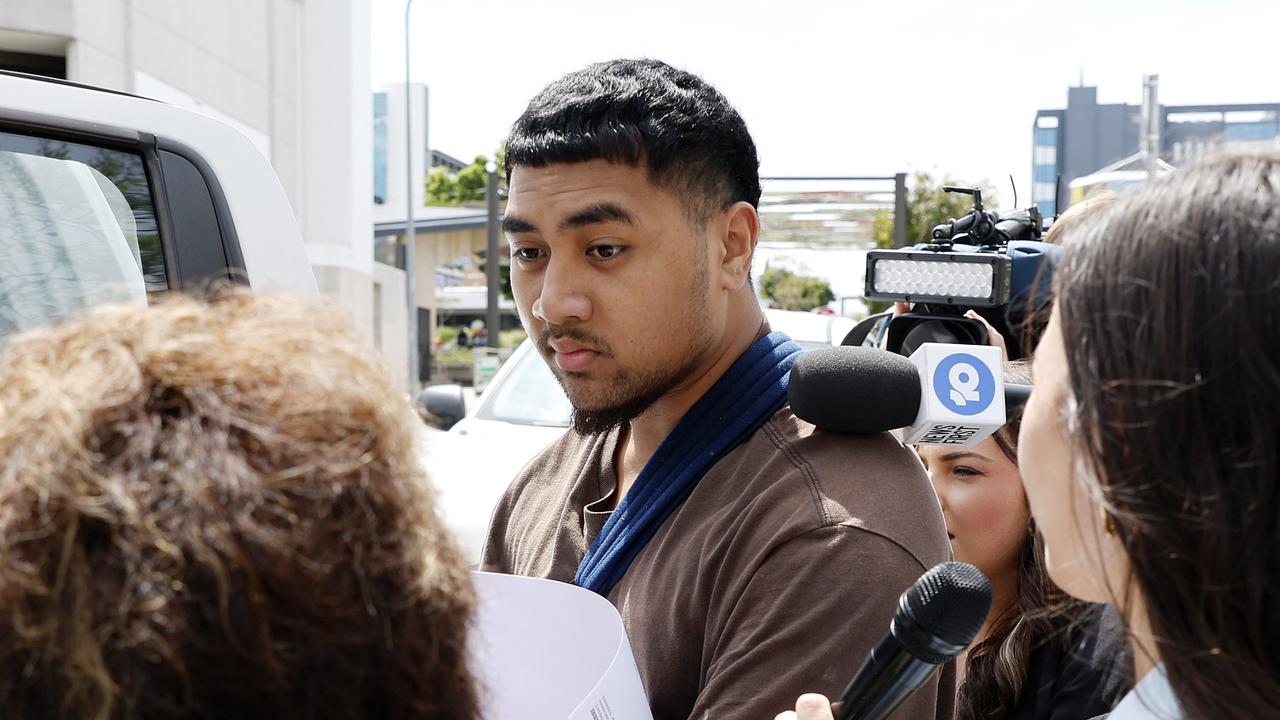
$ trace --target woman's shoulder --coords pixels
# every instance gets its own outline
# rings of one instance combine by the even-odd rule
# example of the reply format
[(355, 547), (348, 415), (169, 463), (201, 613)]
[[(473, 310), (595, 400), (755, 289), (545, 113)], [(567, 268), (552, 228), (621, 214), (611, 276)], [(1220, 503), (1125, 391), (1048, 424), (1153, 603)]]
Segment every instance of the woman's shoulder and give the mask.
[(1085, 613), (1055, 638), (1047, 642), (1031, 654), (1024, 698), (1014, 716), (1015, 720), (1081, 720), (1107, 714), (1132, 685), (1129, 675), (1128, 648), (1122, 623), (1118, 613), (1108, 606), (1090, 606)]
[(1183, 717), (1180, 706), (1169, 682), (1163, 664), (1150, 671), (1122, 700), (1115, 710), (1108, 716), (1107, 720), (1178, 720)]

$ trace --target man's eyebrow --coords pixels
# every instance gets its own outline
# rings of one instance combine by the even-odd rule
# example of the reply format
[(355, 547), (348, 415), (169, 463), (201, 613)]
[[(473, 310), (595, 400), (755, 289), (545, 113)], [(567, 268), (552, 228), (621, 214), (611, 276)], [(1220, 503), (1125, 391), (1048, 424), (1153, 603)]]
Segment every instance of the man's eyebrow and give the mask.
[(560, 223), (560, 230), (576, 229), (595, 224), (610, 222), (619, 222), (630, 225), (635, 225), (635, 220), (631, 214), (621, 206), (612, 202), (603, 202), (588, 207), (573, 214)]
[(516, 216), (509, 215), (505, 215), (502, 222), (502, 229), (505, 234), (520, 234), (537, 233), (537, 228), (533, 224)]

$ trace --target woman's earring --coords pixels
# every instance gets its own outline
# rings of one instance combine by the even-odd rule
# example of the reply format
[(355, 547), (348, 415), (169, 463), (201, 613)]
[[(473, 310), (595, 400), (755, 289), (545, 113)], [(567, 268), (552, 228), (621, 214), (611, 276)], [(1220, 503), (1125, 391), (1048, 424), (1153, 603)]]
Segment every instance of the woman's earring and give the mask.
[(1114, 537), (1116, 532), (1114, 522), (1112, 517), (1105, 506), (1101, 505), (1099, 507), (1103, 529), (1108, 537)]

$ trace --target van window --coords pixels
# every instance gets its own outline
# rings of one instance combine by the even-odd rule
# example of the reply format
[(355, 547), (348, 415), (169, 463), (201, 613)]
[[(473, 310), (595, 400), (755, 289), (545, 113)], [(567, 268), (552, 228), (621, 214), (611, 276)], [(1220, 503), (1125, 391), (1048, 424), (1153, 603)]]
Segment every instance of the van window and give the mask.
[(169, 283), (153, 199), (141, 154), (37, 136), (0, 132), (0, 339), (33, 326), (74, 317), (86, 308), (107, 303), (146, 304), (150, 295), (168, 290)]

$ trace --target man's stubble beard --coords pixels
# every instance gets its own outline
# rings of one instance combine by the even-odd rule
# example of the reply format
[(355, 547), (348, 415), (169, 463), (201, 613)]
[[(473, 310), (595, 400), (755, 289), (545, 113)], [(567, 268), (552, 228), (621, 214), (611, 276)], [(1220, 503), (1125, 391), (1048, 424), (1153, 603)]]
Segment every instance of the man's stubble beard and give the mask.
[(684, 350), (666, 367), (647, 369), (620, 367), (608, 380), (607, 397), (593, 407), (583, 407), (576, 401), (563, 374), (552, 365), (553, 373), (569, 397), (572, 406), (571, 427), (580, 437), (605, 433), (627, 424), (642, 414), (687, 379), (697, 367), (712, 345), (709, 330), (709, 290), (707, 286), (708, 268), (705, 252), (691, 284), (691, 306), (695, 312), (683, 318), (680, 326), (672, 329), (667, 338), (683, 339)]

